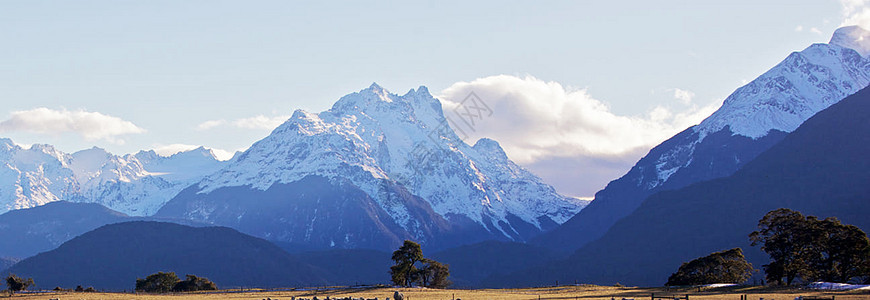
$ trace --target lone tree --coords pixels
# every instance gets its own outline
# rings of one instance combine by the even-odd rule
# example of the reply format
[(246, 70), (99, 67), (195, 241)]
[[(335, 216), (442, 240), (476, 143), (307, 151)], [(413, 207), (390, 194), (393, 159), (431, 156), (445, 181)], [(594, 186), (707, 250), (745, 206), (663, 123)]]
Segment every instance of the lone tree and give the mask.
[(172, 290), (176, 292), (201, 291), (202, 290), (217, 290), (217, 285), (206, 278), (188, 274), (185, 280), (177, 282), (173, 287)]
[(410, 287), (417, 278), (418, 270), (415, 264), (423, 260), (424, 259), (421, 248), (419, 244), (409, 240), (406, 240), (402, 246), (392, 254), (392, 259), (396, 264), (390, 268), (393, 283), (401, 286)]
[(137, 292), (156, 293), (164, 293), (172, 291), (173, 288), (180, 280), (174, 272), (160, 272), (149, 275), (144, 279), (137, 279), (135, 289)]
[(679, 268), (677, 272), (672, 274), (668, 279), (666, 286), (698, 285), (702, 284), (723, 283), (742, 283), (749, 279), (754, 270), (752, 266), (746, 259), (741, 248), (732, 249), (713, 253), (707, 256), (695, 259), (687, 263), (683, 263)]
[(784, 208), (781, 208), (768, 213), (759, 221), (758, 230), (751, 233), (750, 238), (753, 246), (761, 244), (761, 249), (770, 255), (771, 262), (763, 266), (768, 282), (790, 285), (798, 278), (808, 281), (822, 280), (827, 281), (846, 282), (854, 277), (866, 275), (870, 261), (870, 241), (862, 230), (852, 225), (845, 225), (835, 218), (820, 220), (814, 216), (805, 216), (799, 212)]
[[(393, 252), (392, 259), (395, 263), (390, 269), (391, 278), (393, 283), (400, 286), (410, 287), (415, 283), (428, 287), (435, 288), (445, 288), (452, 283), (448, 280), (449, 274), (449, 266), (433, 260), (424, 258), (420, 245), (412, 241), (406, 240), (402, 246), (397, 250)], [(419, 268), (418, 263), (422, 265)]]
[(18, 276), (14, 274), (9, 274), (6, 279), (7, 289), (13, 294), (17, 292), (26, 290), (29, 286), (34, 285), (34, 282), (32, 278), (25, 279)]

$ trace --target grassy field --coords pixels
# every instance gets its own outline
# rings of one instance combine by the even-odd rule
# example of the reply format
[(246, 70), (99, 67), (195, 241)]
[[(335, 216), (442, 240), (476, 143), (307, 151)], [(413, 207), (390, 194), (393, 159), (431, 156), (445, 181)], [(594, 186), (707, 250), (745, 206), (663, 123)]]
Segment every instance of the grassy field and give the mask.
[(77, 293), (69, 292), (57, 293), (17, 294), (8, 299), (84, 299), (117, 300), (140, 299), (144, 300), (175, 299), (289, 299), (293, 297), (312, 298), (316, 295), (321, 300), (326, 298), (349, 297), (373, 299), (377, 298), (381, 300), (392, 296), (394, 291), (399, 290), (410, 300), (448, 300), (452, 299), (475, 300), (523, 300), (546, 299), (619, 299), (626, 298), (638, 300), (650, 299), (650, 294), (654, 293), (658, 296), (689, 295), (689, 299), (732, 300), (740, 300), (741, 295), (747, 295), (748, 300), (762, 299), (767, 300), (791, 300), (799, 296), (833, 297), (837, 300), (870, 299), (870, 291), (856, 292), (835, 292), (792, 289), (780, 289), (757, 287), (738, 287), (702, 290), (694, 289), (676, 289), (588, 286), (583, 285), (542, 288), (515, 289), (467, 290), (405, 289), (383, 288), (359, 289), (334, 289), (319, 291), (226, 291), (211, 293), (193, 293), (158, 295), (152, 295), (121, 293)]

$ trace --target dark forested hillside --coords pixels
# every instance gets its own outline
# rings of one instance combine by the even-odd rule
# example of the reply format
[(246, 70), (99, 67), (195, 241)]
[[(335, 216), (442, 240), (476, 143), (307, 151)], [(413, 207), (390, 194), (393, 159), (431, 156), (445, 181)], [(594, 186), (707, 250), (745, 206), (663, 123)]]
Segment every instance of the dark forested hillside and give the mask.
[(112, 290), (132, 290), (135, 284), (135, 280), (159, 271), (173, 271), (180, 275), (193, 274), (209, 278), (220, 287), (285, 287), (318, 285), (327, 284), (325, 271), (302, 262), (268, 241), (242, 234), (235, 230), (223, 227), (210, 227), (198, 228), (170, 223), (137, 221), (107, 225), (70, 240), (56, 249), (24, 260), (13, 266), (9, 271), (24, 277), (32, 277), (39, 288), (48, 289), (58, 286), (69, 288), (79, 285)]

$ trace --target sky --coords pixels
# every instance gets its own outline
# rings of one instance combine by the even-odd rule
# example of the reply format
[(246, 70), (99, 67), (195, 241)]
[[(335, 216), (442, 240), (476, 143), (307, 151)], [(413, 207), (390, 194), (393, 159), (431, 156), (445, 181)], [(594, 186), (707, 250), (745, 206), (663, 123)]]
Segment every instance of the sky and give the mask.
[(766, 71), (790, 54), (814, 43), (826, 43), (835, 29), (843, 25), (870, 24), (870, 0), (679, 1), (358, 1), (336, 2), (258, 1), (77, 1), (2, 0), (0, 10), (0, 135), (23, 145), (50, 144), (68, 153), (97, 146), (119, 155), (152, 148), (165, 155), (203, 145), (225, 158), (264, 137), (297, 109), (315, 112), (326, 110), (343, 95), (364, 89), (374, 82), (397, 94), (425, 85), (450, 109), (472, 92), (493, 108), (493, 115), (477, 127), (472, 138), (489, 137), (499, 141), (511, 159), (534, 172), (564, 195), (587, 198), (624, 173), (652, 147), (710, 115), (732, 91)]

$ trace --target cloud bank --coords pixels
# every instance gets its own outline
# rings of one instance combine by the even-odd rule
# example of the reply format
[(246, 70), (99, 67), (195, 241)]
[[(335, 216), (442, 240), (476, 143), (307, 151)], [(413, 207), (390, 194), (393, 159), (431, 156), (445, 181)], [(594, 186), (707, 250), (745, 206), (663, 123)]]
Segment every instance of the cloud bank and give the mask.
[(88, 141), (103, 140), (116, 144), (123, 144), (124, 140), (117, 137), (125, 135), (143, 133), (147, 131), (129, 121), (97, 112), (90, 112), (82, 110), (73, 111), (65, 110), (57, 110), (42, 107), (34, 109), (12, 112), (10, 117), (0, 123), (0, 132), (25, 132), (56, 135), (66, 133), (73, 133), (79, 135)]
[(870, 0), (840, 0), (843, 18), (842, 26), (858, 25), (866, 29), (870, 29)]
[(691, 104), (694, 93), (686, 90), (672, 89), (674, 98), (685, 105), (685, 109), (679, 112), (659, 106), (640, 116), (626, 116), (613, 113), (605, 103), (590, 96), (586, 90), (566, 87), (556, 82), (548, 82), (530, 76), (522, 77), (499, 75), (454, 84), (441, 92), (445, 114), (454, 119), (461, 118), (456, 112), (465, 112), (462, 103), (472, 91), (492, 112), (491, 116), (479, 119), (473, 126), (456, 121), (452, 126), (468, 135), (466, 142), (472, 144), (481, 137), (488, 137), (497, 140), (513, 160), (525, 166), (555, 186), (563, 193), (573, 196), (590, 196), (608, 182), (621, 176), (643, 155), (652, 147), (709, 116), (719, 105), (703, 107)]

